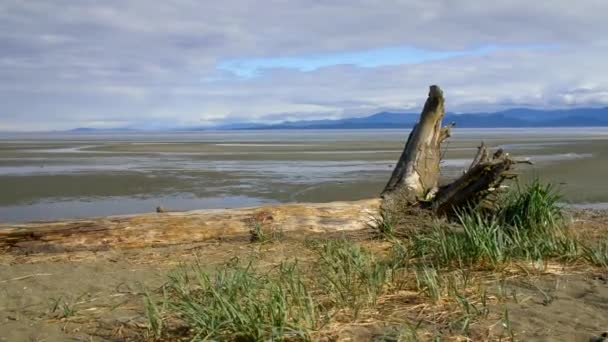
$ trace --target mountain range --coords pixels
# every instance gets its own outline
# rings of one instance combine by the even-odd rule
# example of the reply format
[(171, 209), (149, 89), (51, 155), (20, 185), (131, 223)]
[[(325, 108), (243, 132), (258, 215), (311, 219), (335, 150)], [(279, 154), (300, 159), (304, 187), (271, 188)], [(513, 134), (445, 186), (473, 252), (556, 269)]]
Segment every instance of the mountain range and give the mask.
[[(541, 110), (522, 108), (517, 108), (491, 113), (460, 114), (452, 113), (445, 113), (444, 123), (454, 122), (456, 127), (467, 128), (506, 128), (529, 127), (581, 127), (608, 126), (608, 107), (602, 108), (585, 108), (553, 110)], [(381, 112), (365, 117), (331, 120), (289, 121), (276, 124), (249, 124), (245, 123), (225, 125), (221, 126), (222, 129), (349, 129), (382, 128), (409, 128), (416, 124), (419, 117), (418, 113)]]
[[(444, 123), (455, 123), (458, 128), (514, 128), (537, 127), (595, 127), (608, 126), (608, 107), (603, 108), (587, 108), (544, 110), (521, 108), (516, 108), (490, 113), (445, 113)], [(283, 129), (370, 129), (393, 128), (410, 128), (415, 125), (419, 117), (418, 113), (381, 112), (365, 117), (350, 118), (331, 120), (287, 121), (275, 124), (245, 123), (235, 123), (211, 126), (179, 128), (179, 130), (199, 131), (204, 130), (242, 130), (249, 129), (260, 130)], [(91, 128), (76, 128), (72, 132), (90, 132), (99, 130)], [(144, 130), (135, 127), (112, 129), (114, 130), (129, 131)], [(177, 130), (169, 127), (165, 130)]]

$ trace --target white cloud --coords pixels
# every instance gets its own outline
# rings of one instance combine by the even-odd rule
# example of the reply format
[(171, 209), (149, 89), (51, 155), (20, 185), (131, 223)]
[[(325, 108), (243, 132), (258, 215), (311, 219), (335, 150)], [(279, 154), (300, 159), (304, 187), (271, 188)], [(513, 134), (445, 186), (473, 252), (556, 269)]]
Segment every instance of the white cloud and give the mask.
[[(0, 6), (0, 130), (37, 127), (56, 129), (108, 122), (129, 124), (179, 122), (184, 124), (237, 120), (276, 120), (281, 117), (296, 118), (361, 115), (384, 109), (418, 109), (431, 82), (445, 87), (450, 111), (483, 111), (515, 106), (552, 107), (608, 104), (608, 82), (601, 72), (608, 57), (608, 25), (604, 13), (608, 12), (608, 2), (603, 0), (506, 1), (452, 0), (411, 1), (317, 0), (280, 1), (226, 0), (220, 2), (188, 0), (157, 2), (138, 0), (78, 1), (29, 1), (5, 0)], [(237, 59), (296, 57), (397, 47), (447, 51), (467, 51), (490, 45), (498, 48), (482, 55), (469, 55), (417, 63), (363, 68), (350, 65), (325, 66), (308, 72), (285, 68), (264, 70), (259, 77), (243, 79), (216, 68), (220, 62)]]

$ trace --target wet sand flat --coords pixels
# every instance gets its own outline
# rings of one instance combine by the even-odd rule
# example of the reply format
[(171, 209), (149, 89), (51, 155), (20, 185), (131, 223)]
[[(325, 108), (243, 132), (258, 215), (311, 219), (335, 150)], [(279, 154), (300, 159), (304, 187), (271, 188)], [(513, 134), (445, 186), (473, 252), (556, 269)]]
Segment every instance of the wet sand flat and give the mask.
[[(283, 202), (325, 202), (339, 200), (356, 200), (377, 196), (388, 178), (405, 142), (408, 130), (347, 130), (343, 131), (245, 131), (213, 132), (66, 134), (24, 134), (0, 136), (0, 218), (0, 222), (14, 222), (148, 212), (159, 206), (177, 210), (236, 207)], [(604, 170), (608, 169), (608, 128), (579, 129), (456, 129), (445, 147), (443, 171), (446, 178), (455, 177), (466, 167), (481, 141), (494, 148), (502, 147), (514, 156), (531, 159), (536, 165), (520, 168), (524, 181), (536, 176), (559, 185), (566, 203), (608, 203), (608, 185), (604, 181)]]

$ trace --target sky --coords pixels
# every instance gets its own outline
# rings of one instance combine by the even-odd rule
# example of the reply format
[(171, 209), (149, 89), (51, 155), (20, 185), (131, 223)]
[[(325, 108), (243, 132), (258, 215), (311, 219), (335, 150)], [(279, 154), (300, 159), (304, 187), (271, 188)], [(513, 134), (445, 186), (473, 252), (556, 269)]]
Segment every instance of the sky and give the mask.
[(608, 0), (423, 0), (221, 0), (156, 0), (0, 0), (0, 131), (62, 130), (78, 127), (108, 128), (135, 127), (156, 129), (212, 125), (234, 122), (271, 122), (364, 116), (381, 111), (419, 112), (431, 84), (439, 84), (444, 90), (448, 112), (483, 112), (518, 107), (543, 108), (595, 107), (608, 105)]

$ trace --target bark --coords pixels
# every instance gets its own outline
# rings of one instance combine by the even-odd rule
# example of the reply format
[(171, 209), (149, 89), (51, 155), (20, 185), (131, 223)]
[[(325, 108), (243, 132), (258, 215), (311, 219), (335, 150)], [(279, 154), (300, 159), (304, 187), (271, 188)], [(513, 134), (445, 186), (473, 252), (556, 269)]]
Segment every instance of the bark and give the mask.
[(392, 175), (382, 193), (382, 197), (386, 200), (398, 195), (410, 202), (416, 202), (426, 199), (428, 194), (436, 190), (439, 179), (439, 165), (441, 157), (440, 147), (442, 142), (450, 136), (450, 126), (441, 127), (445, 112), (443, 92), (437, 85), (430, 86), (429, 94), (421, 114), (419, 121), (414, 127), (409, 136), (401, 156), (393, 171)]

